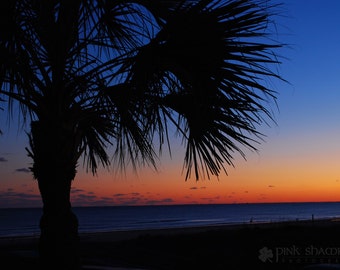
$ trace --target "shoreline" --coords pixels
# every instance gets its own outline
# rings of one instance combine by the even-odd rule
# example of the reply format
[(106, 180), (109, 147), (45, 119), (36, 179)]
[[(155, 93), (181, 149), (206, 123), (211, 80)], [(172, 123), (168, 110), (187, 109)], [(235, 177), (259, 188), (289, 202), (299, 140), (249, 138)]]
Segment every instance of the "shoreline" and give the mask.
[[(208, 226), (177, 228), (117, 231), (105, 232), (80, 233), (81, 256), (84, 265), (101, 265), (113, 267), (148, 269), (240, 269), (250, 267), (254, 269), (301, 269), (305, 266), (320, 263), (340, 264), (340, 218), (324, 219), (258, 223), (230, 224), (221, 224)], [(3, 262), (11, 262), (16, 264), (14, 269), (29, 265), (33, 267), (38, 265), (38, 254), (37, 250), (39, 235), (28, 237), (0, 237), (0, 258)], [(302, 252), (307, 248), (324, 249), (333, 248), (339, 253), (320, 256), (320, 254), (312, 254), (316, 256), (303, 256)], [(264, 248), (272, 252), (274, 257), (264, 257), (268, 261), (260, 261), (259, 256)], [(275, 252), (280, 249), (287, 250), (287, 254), (282, 253), (279, 257)], [(294, 249), (300, 252), (294, 257), (288, 256)]]
[(172, 235), (193, 233), (200, 233), (213, 230), (229, 230), (252, 229), (261, 229), (278, 228), (286, 226), (311, 226), (326, 227), (340, 225), (340, 218), (319, 218), (321, 219), (295, 220), (280, 221), (258, 222), (236, 223), (228, 223), (218, 224), (191, 226), (161, 228), (141, 229), (121, 230), (117, 230), (97, 232), (84, 232), (80, 233), (80, 237), (87, 241), (95, 240), (106, 241), (110, 241), (114, 240), (109, 236), (115, 236), (118, 238), (114, 238), (118, 241), (129, 239), (140, 236), (145, 234), (154, 236), (163, 235)]
[[(326, 218), (308, 219), (294, 220), (254, 222), (234, 223), (225, 223), (205, 225), (175, 227), (153, 228), (129, 229), (124, 230), (124, 229), (102, 231), (84, 232), (79, 232), (79, 237), (90, 241), (93, 237), (98, 239), (98, 236), (103, 236), (102, 241), (113, 241), (105, 236), (118, 235), (117, 241), (123, 240), (139, 236), (141, 234), (168, 234), (189, 233), (191, 232), (196, 233), (211, 230), (228, 230), (256, 228), (265, 228), (287, 226), (291, 225), (300, 226), (327, 226), (340, 224), (340, 217), (334, 217), (332, 218)], [(3, 242), (19, 240), (26, 241), (39, 239), (40, 234), (33, 234), (31, 235), (9, 235), (0, 236), (0, 247)]]

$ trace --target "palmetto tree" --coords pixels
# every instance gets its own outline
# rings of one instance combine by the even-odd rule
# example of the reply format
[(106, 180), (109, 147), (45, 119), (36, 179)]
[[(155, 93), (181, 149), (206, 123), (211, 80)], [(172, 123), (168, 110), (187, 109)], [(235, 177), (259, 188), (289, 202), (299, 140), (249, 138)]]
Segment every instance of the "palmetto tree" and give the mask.
[(164, 144), (170, 146), (169, 125), (174, 126), (184, 139), (186, 148), (184, 163), (187, 170), (186, 178), (217, 176), (231, 164), (235, 151), (244, 156), (243, 147), (254, 149), (261, 136), (256, 127), (272, 117), (267, 101), (275, 100), (275, 93), (266, 83), (267, 78), (280, 78), (271, 66), (279, 63), (274, 51), (282, 45), (268, 38), (272, 10), (267, 1), (231, 0), (159, 0), (155, 1), (141, 0), (128, 1), (120, 0), (1, 0), (0, 5), (0, 97), (8, 101), (8, 109), (20, 107), (21, 120), (30, 122), (28, 155), (33, 159), (32, 172), (38, 183), (43, 202), (40, 247), (43, 268), (73, 269), (79, 266), (77, 220), (71, 210), (70, 189), (81, 156), (86, 167), (95, 174), (99, 165), (109, 166), (112, 155), (121, 167), (130, 162), (135, 167), (140, 164), (156, 165), (155, 161)]

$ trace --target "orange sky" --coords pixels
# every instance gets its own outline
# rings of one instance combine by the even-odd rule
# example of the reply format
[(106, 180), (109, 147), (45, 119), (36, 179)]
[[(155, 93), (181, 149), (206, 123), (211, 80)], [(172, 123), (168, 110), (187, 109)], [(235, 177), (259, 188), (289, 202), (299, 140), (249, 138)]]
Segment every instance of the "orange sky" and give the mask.
[(222, 175), (219, 179), (213, 178), (209, 180), (204, 179), (197, 182), (193, 179), (185, 180), (185, 175), (181, 173), (182, 164), (179, 152), (172, 162), (166, 160), (166, 166), (160, 166), (159, 172), (154, 172), (150, 169), (141, 170), (138, 175), (128, 172), (126, 176), (116, 176), (104, 171), (97, 177), (80, 173), (74, 183), (74, 187), (92, 192), (98, 197), (112, 198), (116, 203), (121, 204), (133, 202), (140, 204), (163, 203), (169, 204), (176, 203), (240, 203), (263, 202), (312, 201), (340, 201), (340, 176), (338, 166), (340, 159), (337, 155), (340, 148), (334, 148), (332, 153), (331, 149), (325, 149), (325, 154), (319, 149), (295, 147), (295, 151), (285, 153), (281, 151), (280, 157), (268, 150), (276, 144), (275, 139), (263, 145), (263, 152), (257, 153), (248, 152), (247, 161), (238, 158), (235, 162), (235, 168), (228, 168), (228, 176)]
[[(228, 167), (228, 176), (222, 175), (219, 179), (213, 178), (209, 180), (204, 179), (197, 182), (193, 179), (185, 180), (185, 175), (181, 173), (183, 153), (178, 148), (171, 162), (166, 158), (162, 159), (158, 173), (147, 168), (140, 170), (137, 175), (128, 170), (125, 176), (102, 170), (95, 177), (81, 169), (73, 183), (72, 194), (72, 201), (74, 206), (106, 205), (135, 205), (205, 203), (242, 203), (275, 202), (335, 201), (340, 201), (340, 175), (338, 167), (340, 159), (337, 154), (340, 150), (340, 146), (329, 149), (322, 149), (318, 146), (306, 148), (302, 142), (293, 145), (284, 143), (277, 149), (278, 140), (282, 137), (274, 131), (271, 137), (262, 145), (259, 153), (247, 152), (247, 162), (240, 158), (235, 159), (235, 168)], [(41, 206), (40, 199), (36, 183), (28, 172), (24, 170), (13, 170), (9, 162), (0, 162), (1, 176), (0, 200), (1, 206)], [(334, 143), (337, 138), (333, 137)]]

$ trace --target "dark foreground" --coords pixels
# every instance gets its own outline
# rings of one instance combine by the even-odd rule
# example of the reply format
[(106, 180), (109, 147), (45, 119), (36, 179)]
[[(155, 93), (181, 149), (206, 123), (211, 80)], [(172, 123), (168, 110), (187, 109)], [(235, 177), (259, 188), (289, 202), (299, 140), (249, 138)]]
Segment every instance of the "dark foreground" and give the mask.
[[(252, 269), (314, 269), (318, 265), (323, 265), (325, 269), (340, 269), (340, 220), (318, 220), (262, 224), (247, 224), (235, 226), (222, 226), (199, 228), (119, 232), (85, 234), (81, 234), (81, 243), (82, 261), (86, 269), (91, 269), (90, 265), (99, 265), (119, 267), (147, 269)], [(38, 269), (37, 238), (2, 238), (0, 242), (0, 249), (1, 269)]]

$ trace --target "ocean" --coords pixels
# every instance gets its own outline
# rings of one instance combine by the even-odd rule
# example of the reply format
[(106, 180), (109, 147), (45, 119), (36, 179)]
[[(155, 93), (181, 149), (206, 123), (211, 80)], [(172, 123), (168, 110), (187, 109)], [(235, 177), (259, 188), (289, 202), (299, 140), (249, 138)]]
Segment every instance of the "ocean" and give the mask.
[[(253, 222), (259, 223), (298, 220), (333, 218), (340, 217), (340, 202), (327, 202), (322, 203), (277, 203), (243, 204), (193, 205), (134, 206), (90, 207), (75, 207), (74, 211), (79, 220), (79, 232), (100, 232), (126, 230), (149, 229), (173, 228), (216, 225), (229, 224), (241, 224)], [(39, 220), (43, 210), (36, 208), (14, 208), (0, 209), (0, 237), (25, 236), (34, 236), (39, 235)]]

